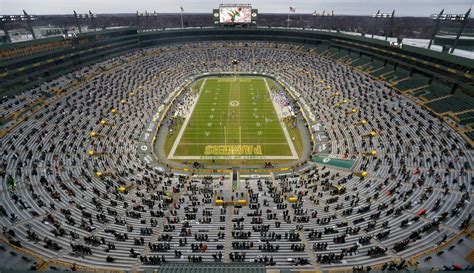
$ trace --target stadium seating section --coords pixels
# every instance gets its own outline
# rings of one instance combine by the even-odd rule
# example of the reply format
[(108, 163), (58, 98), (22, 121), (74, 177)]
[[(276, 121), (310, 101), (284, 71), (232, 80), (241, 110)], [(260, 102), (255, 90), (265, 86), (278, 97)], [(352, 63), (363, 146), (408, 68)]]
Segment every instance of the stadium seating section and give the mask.
[[(9, 130), (1, 139), (0, 225), (5, 228), (2, 238), (10, 243), (37, 254), (46, 260), (78, 265), (83, 270), (92, 268), (126, 270), (152, 269), (168, 263), (249, 262), (276, 269), (351, 269), (369, 265), (379, 269), (400, 269), (413, 262), (412, 258), (445, 242), (469, 227), (472, 213), (473, 158), (465, 140), (443, 121), (435, 118), (423, 107), (398, 92), (412, 92), (413, 97), (427, 100), (425, 106), (438, 113), (454, 112), (464, 125), (473, 121), (474, 99), (459, 90), (451, 95), (449, 87), (400, 67), (351, 52), (323, 45), (308, 47), (292, 43), (261, 41), (201, 41), (166, 44), (138, 50), (132, 49), (37, 85), (24, 93), (1, 101), (3, 126)], [(158, 108), (183, 80), (207, 72), (234, 72), (265, 73), (278, 76), (298, 92), (314, 114), (316, 121), (325, 128), (331, 152), (323, 156), (353, 159), (357, 162), (351, 171), (311, 164), (294, 172), (242, 176), (235, 187), (229, 174), (194, 174), (183, 172), (158, 172), (148, 167), (136, 154), (138, 137)], [(216, 199), (229, 197), (249, 200), (245, 206), (216, 205)], [(98, 151), (99, 155), (88, 155), (89, 150)], [(343, 187), (344, 191), (334, 190), (335, 186)], [(230, 65), (237, 58), (238, 64)]]

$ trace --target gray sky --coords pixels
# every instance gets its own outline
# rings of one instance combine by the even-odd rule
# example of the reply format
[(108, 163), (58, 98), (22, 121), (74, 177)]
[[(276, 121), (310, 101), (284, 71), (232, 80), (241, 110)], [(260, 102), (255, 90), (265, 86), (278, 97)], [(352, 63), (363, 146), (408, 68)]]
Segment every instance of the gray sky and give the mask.
[(395, 9), (398, 16), (428, 16), (433, 13), (438, 13), (443, 7), (446, 13), (464, 13), (472, 5), (472, 0), (302, 0), (298, 1), (266, 0), (219, 1), (213, 0), (157, 0), (153, 1), (147, 0), (0, 0), (0, 14), (20, 14), (23, 8), (32, 14), (71, 14), (73, 10), (82, 13), (90, 9), (95, 13), (132, 13), (138, 10), (142, 11), (146, 10), (167, 13), (179, 12), (181, 6), (188, 12), (211, 12), (213, 8), (217, 8), (220, 3), (249, 3), (261, 13), (287, 13), (289, 6), (295, 7), (297, 13), (311, 13), (315, 10), (319, 11), (326, 10), (334, 10), (335, 14), (354, 15), (368, 15), (380, 9), (384, 12), (389, 12)]

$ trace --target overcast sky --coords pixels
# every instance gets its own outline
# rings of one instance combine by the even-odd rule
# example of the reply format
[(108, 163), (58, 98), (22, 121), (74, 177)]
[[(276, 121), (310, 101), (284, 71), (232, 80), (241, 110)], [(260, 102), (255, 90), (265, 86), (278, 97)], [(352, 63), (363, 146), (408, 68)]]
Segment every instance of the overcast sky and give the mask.
[(319, 11), (326, 10), (334, 10), (335, 14), (354, 15), (366, 15), (375, 12), (379, 9), (383, 12), (389, 12), (395, 9), (398, 16), (428, 16), (433, 13), (437, 13), (444, 8), (446, 13), (464, 13), (472, 5), (472, 0), (302, 0), (298, 1), (266, 0), (218, 1), (210, 0), (100, 0), (0, 0), (0, 14), (20, 14), (23, 9), (32, 14), (71, 14), (73, 10), (82, 13), (89, 9), (96, 13), (132, 13), (138, 10), (142, 11), (146, 10), (167, 13), (179, 12), (181, 5), (186, 12), (193, 12), (202, 13), (211, 12), (213, 8), (217, 8), (220, 3), (249, 3), (261, 13), (287, 13), (290, 6), (294, 7), (297, 13), (311, 13), (315, 10)]

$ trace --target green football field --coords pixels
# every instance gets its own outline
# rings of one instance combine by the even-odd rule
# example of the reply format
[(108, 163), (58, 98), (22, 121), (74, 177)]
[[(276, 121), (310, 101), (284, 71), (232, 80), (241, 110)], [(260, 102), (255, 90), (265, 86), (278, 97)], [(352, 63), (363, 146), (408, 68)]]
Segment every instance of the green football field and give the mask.
[(209, 159), (297, 159), (297, 154), (286, 127), (279, 117), (278, 111), (274, 108), (278, 105), (271, 100), (270, 91), (271, 81), (264, 78), (254, 77), (232, 77), (211, 77), (199, 80), (195, 84), (199, 94), (197, 101), (191, 110), (191, 115), (185, 119), (168, 156), (169, 159), (181, 159), (186, 160)]

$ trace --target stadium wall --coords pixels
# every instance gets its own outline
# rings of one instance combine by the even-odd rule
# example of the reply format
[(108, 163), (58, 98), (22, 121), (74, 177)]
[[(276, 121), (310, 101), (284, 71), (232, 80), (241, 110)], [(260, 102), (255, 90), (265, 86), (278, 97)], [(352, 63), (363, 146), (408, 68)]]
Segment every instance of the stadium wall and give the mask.
[[(457, 47), (457, 48), (472, 51), (474, 50), (474, 37), (470, 36), (461, 36), (458, 42)], [(434, 40), (434, 44), (437, 45), (444, 46), (442, 45), (447, 45), (449, 46), (453, 44), (455, 40), (455, 35), (454, 37), (455, 33), (453, 36), (436, 36)], [(465, 32), (462, 34), (465, 35)]]

